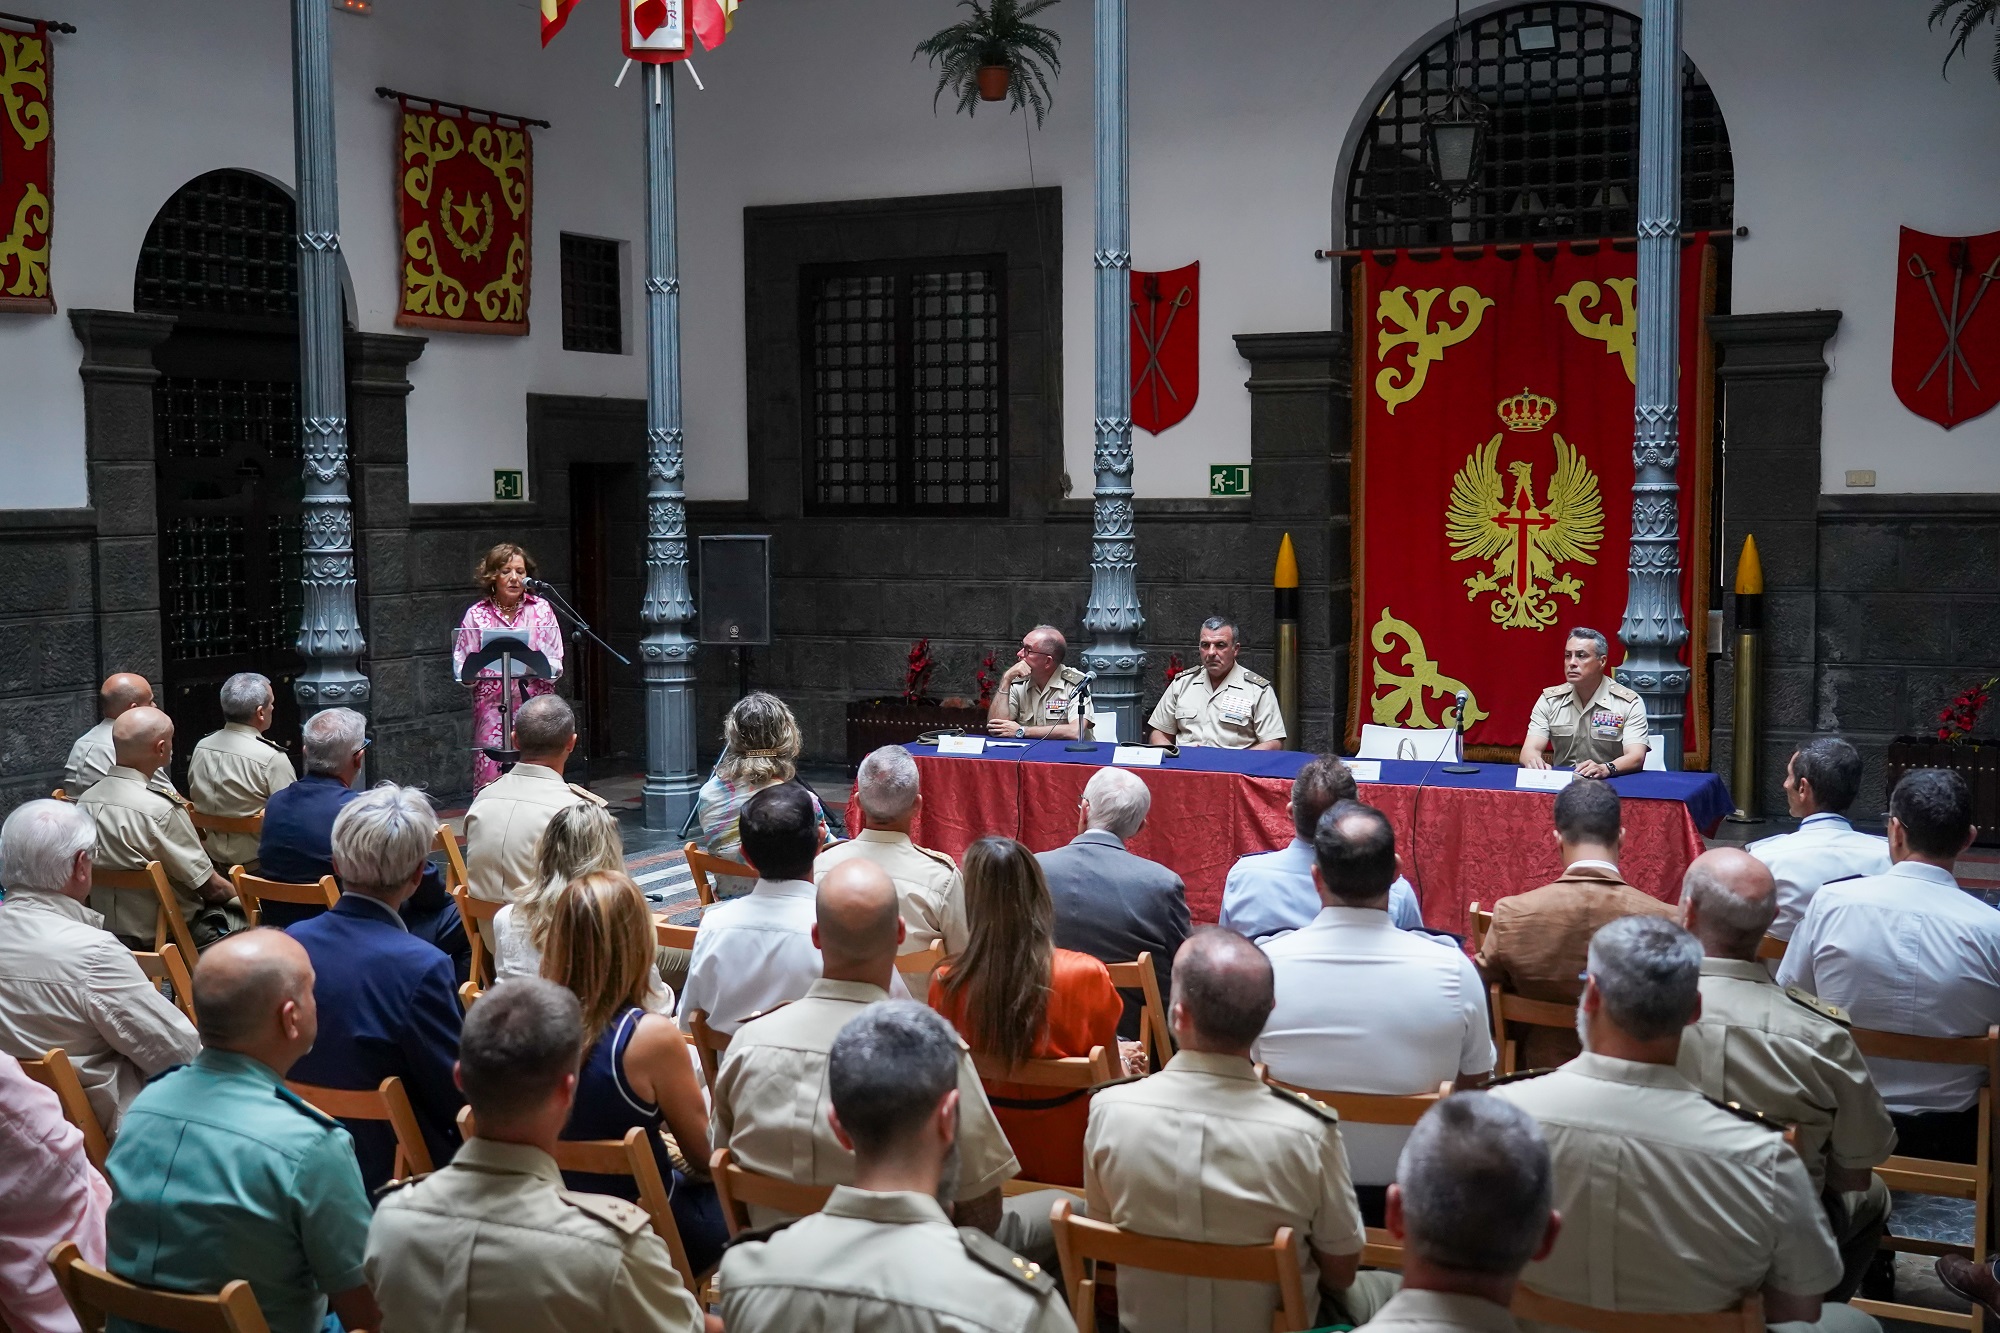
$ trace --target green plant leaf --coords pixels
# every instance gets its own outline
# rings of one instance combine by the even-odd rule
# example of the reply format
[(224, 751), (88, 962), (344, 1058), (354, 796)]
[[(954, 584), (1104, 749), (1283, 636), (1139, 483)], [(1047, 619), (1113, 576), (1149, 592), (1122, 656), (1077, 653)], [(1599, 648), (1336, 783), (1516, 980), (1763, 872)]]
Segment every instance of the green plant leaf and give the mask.
[(991, 0), (990, 7), (977, 0), (959, 0), (959, 7), (970, 11), (970, 15), (917, 44), (912, 59), (923, 56), (940, 71), (933, 101), (934, 113), (947, 88), (958, 93), (957, 111), (975, 115), (979, 100), (977, 80), (979, 68), (999, 65), (1008, 69), (1011, 108), (1032, 110), (1040, 126), (1052, 101), (1050, 82), (1060, 71), (1060, 33), (1026, 21), (1061, 0)]

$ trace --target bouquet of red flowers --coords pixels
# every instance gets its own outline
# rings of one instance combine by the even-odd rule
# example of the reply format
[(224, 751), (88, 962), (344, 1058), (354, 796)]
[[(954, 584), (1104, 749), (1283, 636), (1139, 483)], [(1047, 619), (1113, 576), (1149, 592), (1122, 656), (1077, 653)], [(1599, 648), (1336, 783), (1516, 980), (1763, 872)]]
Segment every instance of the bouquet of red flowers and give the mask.
[(1939, 741), (1958, 745), (1968, 741), (1993, 688), (2000, 683), (2000, 677), (1990, 677), (1983, 682), (1965, 689), (1939, 713), (1937, 735)]
[(976, 683), (978, 690), (977, 705), (981, 710), (990, 707), (996, 684), (996, 678), (994, 674), (996, 663), (996, 655), (990, 651), (985, 657), (980, 668), (976, 674)]
[(928, 688), (935, 664), (930, 654), (927, 637), (914, 642), (908, 655), (903, 699), (905, 703), (914, 705), (922, 702)]
[(1181, 671), (1185, 669), (1180, 655), (1176, 653), (1170, 653), (1165, 669), (1164, 678), (1166, 683), (1170, 684)]

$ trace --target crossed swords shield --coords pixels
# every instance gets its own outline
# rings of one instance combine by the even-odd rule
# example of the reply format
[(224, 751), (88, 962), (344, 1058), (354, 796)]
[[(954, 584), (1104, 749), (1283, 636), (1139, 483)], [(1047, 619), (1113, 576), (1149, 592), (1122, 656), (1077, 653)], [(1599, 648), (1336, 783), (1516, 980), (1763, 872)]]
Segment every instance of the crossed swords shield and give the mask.
[(1155, 272), (1134, 270), (1131, 274), (1131, 314), (1132, 420), (1134, 425), (1156, 434), (1184, 420), (1195, 403), (1199, 387), (1198, 369), (1199, 262), (1176, 270)]
[(2000, 231), (1972, 237), (1938, 237), (1903, 227), (1899, 249), (1891, 382), (1900, 400), (1911, 411), (1948, 429), (1987, 412), (2000, 402), (2000, 293), (1988, 292), (2000, 277)]

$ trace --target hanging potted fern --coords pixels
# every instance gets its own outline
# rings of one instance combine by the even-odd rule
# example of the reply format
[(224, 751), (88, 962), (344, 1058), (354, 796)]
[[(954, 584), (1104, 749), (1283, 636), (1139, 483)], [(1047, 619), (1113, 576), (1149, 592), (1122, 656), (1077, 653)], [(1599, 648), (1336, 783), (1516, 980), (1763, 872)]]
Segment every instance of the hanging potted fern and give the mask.
[(961, 6), (971, 10), (971, 16), (938, 32), (918, 45), (912, 57), (927, 56), (941, 74), (934, 95), (934, 111), (944, 92), (951, 89), (958, 98), (957, 111), (975, 115), (978, 101), (1010, 101), (1015, 109), (1030, 108), (1040, 126), (1052, 97), (1048, 83), (1060, 71), (1060, 34), (1027, 20), (1059, 0), (959, 0)]

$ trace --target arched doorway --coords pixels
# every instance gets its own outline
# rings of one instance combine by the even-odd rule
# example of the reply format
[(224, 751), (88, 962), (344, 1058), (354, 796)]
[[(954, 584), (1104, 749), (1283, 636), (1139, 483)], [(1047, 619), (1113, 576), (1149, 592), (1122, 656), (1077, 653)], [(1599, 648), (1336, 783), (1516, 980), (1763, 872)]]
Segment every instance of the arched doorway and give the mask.
[(201, 175), (180, 188), (157, 213), (144, 242), (135, 279), (134, 310), (176, 316), (174, 332), (155, 350), (154, 424), (164, 704), (177, 721), (176, 779), (183, 782), (194, 740), (223, 723), (216, 691), (236, 671), (259, 671), (273, 680), (278, 714), (268, 737), (296, 752), (298, 713), (290, 683), (302, 666), (294, 647), (301, 615), (303, 492), (298, 404), (297, 271), (294, 203), (285, 190), (250, 172), (223, 169)]

